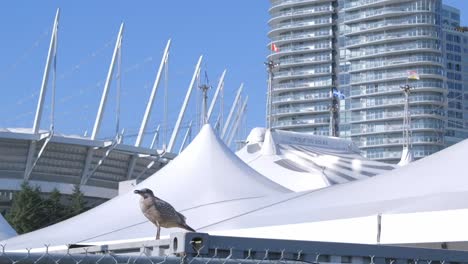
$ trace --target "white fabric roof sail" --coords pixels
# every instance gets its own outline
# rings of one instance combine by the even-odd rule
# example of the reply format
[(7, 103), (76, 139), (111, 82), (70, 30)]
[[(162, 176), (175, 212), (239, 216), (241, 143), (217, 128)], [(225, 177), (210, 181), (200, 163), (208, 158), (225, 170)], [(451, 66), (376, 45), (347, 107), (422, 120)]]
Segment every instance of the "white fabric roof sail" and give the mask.
[(0, 213), (0, 240), (6, 239), (17, 235), (16, 231), (15, 231), (3, 217)]
[[(468, 220), (468, 174), (465, 165), (468, 154), (468, 139), (453, 146), (401, 168), (376, 177), (334, 186), (315, 191), (298, 193), (295, 198), (287, 197), (283, 202), (275, 201), (275, 205), (236, 218), (210, 227), (223, 235), (243, 235), (289, 239), (300, 239), (363, 243), (376, 243), (377, 231), (377, 215), (382, 214), (382, 224), (381, 243), (409, 243), (459, 241), (468, 241), (468, 230), (465, 225)], [(239, 230), (224, 231), (238, 225)], [(263, 219), (259, 225), (254, 219)]]
[[(235, 203), (245, 199), (290, 192), (289, 190), (275, 183), (256, 172), (243, 162), (231, 151), (220, 140), (209, 125), (205, 125), (190, 145), (175, 159), (155, 174), (138, 185), (136, 189), (147, 188), (152, 189), (156, 196), (169, 202), (178, 210), (182, 212), (208, 204)], [(30, 233), (15, 237), (0, 244), (7, 243), (9, 249), (23, 249), (27, 247), (43, 247), (44, 244), (59, 245), (118, 239), (123, 239), (143, 237), (152, 237), (156, 234), (154, 224), (148, 222), (141, 212), (138, 204), (139, 196), (130, 192), (119, 196), (89, 211), (62, 222)], [(203, 215), (193, 216), (187, 220), (188, 224), (197, 229), (207, 221), (221, 221), (223, 216), (234, 208), (221, 208), (214, 217), (207, 217)], [(167, 229), (162, 229), (162, 235), (170, 233)]]
[(351, 141), (339, 138), (311, 135), (309, 134), (260, 128), (253, 128), (247, 139), (247, 145), (236, 153), (241, 159), (261, 174), (283, 186), (295, 191), (313, 190), (333, 185), (371, 177), (394, 169), (395, 166), (367, 159), (359, 154), (359, 150)]
[[(158, 196), (170, 202), (187, 217), (187, 223), (199, 231), (214, 234), (291, 239), (363, 243), (376, 243), (377, 231), (377, 215), (382, 215), (382, 226), (381, 243), (408, 243), (442, 241), (468, 241), (468, 231), (465, 227), (468, 220), (468, 175), (464, 167), (468, 153), (468, 140), (408, 165), (379, 176), (320, 189), (300, 192), (290, 192), (253, 172), (232, 155), (209, 128), (205, 127), (190, 146), (175, 160), (139, 186), (153, 188)], [(0, 242), (9, 244), (9, 250), (30, 247), (41, 247), (45, 243), (60, 245), (71, 243), (93, 244), (99, 241), (108, 241), (153, 238), (155, 229), (139, 212), (136, 195), (129, 193), (118, 197), (94, 209), (76, 217), (48, 228)], [(233, 192), (228, 185), (232, 185), (232, 189), (246, 189), (239, 193)], [(175, 230), (163, 229), (163, 235)], [(231, 165), (221, 164), (220, 160)], [(205, 179), (212, 181), (206, 184)]]

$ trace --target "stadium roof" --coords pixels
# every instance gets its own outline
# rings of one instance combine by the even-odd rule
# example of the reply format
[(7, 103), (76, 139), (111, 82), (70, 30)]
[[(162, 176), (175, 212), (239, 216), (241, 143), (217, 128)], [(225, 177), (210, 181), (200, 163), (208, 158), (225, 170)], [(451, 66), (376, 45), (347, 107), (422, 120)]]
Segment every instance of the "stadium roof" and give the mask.
[(236, 154), (247, 164), (263, 175), (283, 186), (295, 191), (318, 189), (332, 185), (371, 177), (394, 169), (395, 166), (367, 159), (360, 155), (359, 149), (349, 140), (333, 137), (320, 136), (294, 132), (277, 130), (266, 130), (262, 128), (254, 128), (248, 136), (246, 145)]
[[(256, 172), (238, 158), (214, 133), (210, 125), (205, 125), (199, 134), (187, 148), (171, 162), (151, 177), (139, 184), (137, 188), (151, 188), (157, 196), (169, 202), (177, 209), (184, 213), (205, 205), (228, 204), (238, 204), (247, 199), (270, 195), (289, 193), (289, 190), (275, 183)], [(15, 248), (20, 249), (27, 247), (41, 247), (45, 244), (60, 245), (108, 240), (134, 238), (155, 235), (155, 227), (147, 221), (141, 212), (138, 204), (139, 196), (128, 192), (78, 216), (54, 225), (23, 235), (8, 240), (9, 249)], [(203, 216), (198, 219), (193, 217), (188, 219), (189, 224), (195, 223), (195, 228), (203, 223)], [(229, 213), (234, 208), (226, 208), (227, 211), (221, 210), (216, 213), (221, 217)], [(163, 229), (163, 235), (170, 233)], [(214, 218), (210, 216), (211, 220), (224, 218)]]

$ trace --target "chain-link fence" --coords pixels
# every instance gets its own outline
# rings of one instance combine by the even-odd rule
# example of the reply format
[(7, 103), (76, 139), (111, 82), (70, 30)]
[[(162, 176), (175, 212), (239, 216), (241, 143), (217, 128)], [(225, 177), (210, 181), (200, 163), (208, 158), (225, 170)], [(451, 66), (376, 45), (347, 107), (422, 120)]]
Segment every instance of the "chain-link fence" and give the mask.
[(37, 253), (29, 249), (9, 251), (6, 245), (1, 245), (0, 264), (142, 264), (261, 264), (324, 264), (345, 263), (368, 264), (457, 264), (468, 263), (468, 252), (460, 251), (389, 246), (340, 243), (243, 238), (212, 236), (200, 233), (177, 233), (171, 235), (170, 239), (152, 241), (125, 243), (112, 245), (81, 247), (75, 244), (62, 251), (52, 251), (48, 245), (44, 245), (43, 252)]

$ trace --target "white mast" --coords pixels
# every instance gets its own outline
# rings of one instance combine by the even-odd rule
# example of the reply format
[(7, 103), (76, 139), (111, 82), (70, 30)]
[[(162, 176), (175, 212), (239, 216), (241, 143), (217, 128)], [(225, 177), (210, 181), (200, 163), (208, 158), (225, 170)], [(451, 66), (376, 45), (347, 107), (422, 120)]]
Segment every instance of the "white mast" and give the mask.
[(203, 56), (200, 56), (195, 68), (194, 75), (193, 73), (192, 79), (188, 88), (184, 102), (181, 109), (173, 131), (167, 148), (167, 152), (172, 152), (173, 146), (174, 148), (175, 141), (179, 132), (180, 126), (181, 123), (183, 118), (190, 98), (195, 81), (200, 72), (200, 66)]
[(227, 119), (224, 125), (221, 135), (221, 139), (225, 140), (225, 135), (229, 126), (233, 113), (237, 105), (240, 98), (241, 93), (243, 89), (243, 83), (242, 83), (239, 88), (237, 92), (237, 94), (232, 105)]
[(148, 121), (151, 115), (151, 111), (156, 94), (163, 68), (164, 68), (168, 59), (170, 45), (171, 43), (171, 39), (169, 39), (165, 48), (161, 61), (159, 68), (157, 72), (156, 78), (154, 82), (151, 94), (148, 102), (146, 108), (142, 122), (139, 131), (135, 144), (135, 146), (139, 147), (140, 146), (144, 136), (144, 132), (146, 128), (147, 124)]
[(105, 104), (107, 99), (108, 91), (111, 83), (116, 59), (118, 52), (121, 47), (122, 41), (122, 35), (124, 27), (124, 23), (122, 23), (118, 34), (113, 54), (106, 81), (100, 103), (92, 133), (91, 138), (91, 139), (95, 139), (99, 131), (101, 123), (102, 116), (104, 111)]
[(38, 103), (34, 121), (32, 132), (34, 133), (38, 133), (40, 126), (42, 115), (43, 107), (46, 91), (49, 75), (49, 70), (52, 62), (52, 58), (55, 58), (56, 54), (57, 40), (58, 25), (59, 21), (60, 9), (57, 9), (53, 27), (52, 32), (49, 49), (46, 63), (44, 71)]
[(222, 74), (218, 83), (218, 85), (211, 103), (207, 114), (206, 116), (206, 120), (208, 123), (211, 116), (215, 105), (219, 94), (220, 90), (224, 89), (224, 80), (226, 72), (226, 70), (224, 70)]
[(241, 120), (247, 105), (248, 100), (248, 96), (247, 96), (244, 101), (237, 114), (233, 125), (229, 134), (229, 136), (227, 142), (226, 141), (227, 146), (230, 146), (234, 137), (237, 132)]
[(190, 121), (188, 128), (184, 137), (181, 145), (179, 151), (179, 155), (182, 152), (185, 147), (186, 143), (188, 138), (191, 133), (192, 127), (192, 121)]

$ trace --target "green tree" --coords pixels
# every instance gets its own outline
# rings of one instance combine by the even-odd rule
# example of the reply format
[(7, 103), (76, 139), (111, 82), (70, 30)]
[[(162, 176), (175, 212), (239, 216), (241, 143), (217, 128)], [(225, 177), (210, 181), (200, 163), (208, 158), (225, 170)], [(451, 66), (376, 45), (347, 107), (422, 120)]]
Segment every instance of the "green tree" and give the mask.
[(39, 228), (43, 225), (43, 220), (45, 216), (44, 206), (44, 202), (40, 194), (40, 188), (37, 186), (34, 187), (30, 186), (28, 182), (24, 182), (21, 186), (21, 190), (14, 194), (11, 208), (9, 212), (6, 217), (9, 222), (16, 231), (20, 234), (28, 232), (35, 230)]
[(68, 213), (67, 215), (68, 217), (72, 217), (81, 213), (87, 210), (86, 205), (86, 200), (85, 202), (84, 196), (80, 189), (80, 184), (75, 184), (74, 187), (73, 192), (70, 197), (70, 201), (68, 209)]
[(45, 217), (43, 220), (43, 225), (46, 226), (57, 223), (58, 222), (64, 220), (67, 214), (66, 208), (62, 203), (62, 196), (58, 189), (54, 188), (52, 192), (50, 193), (48, 197), (44, 202)]

